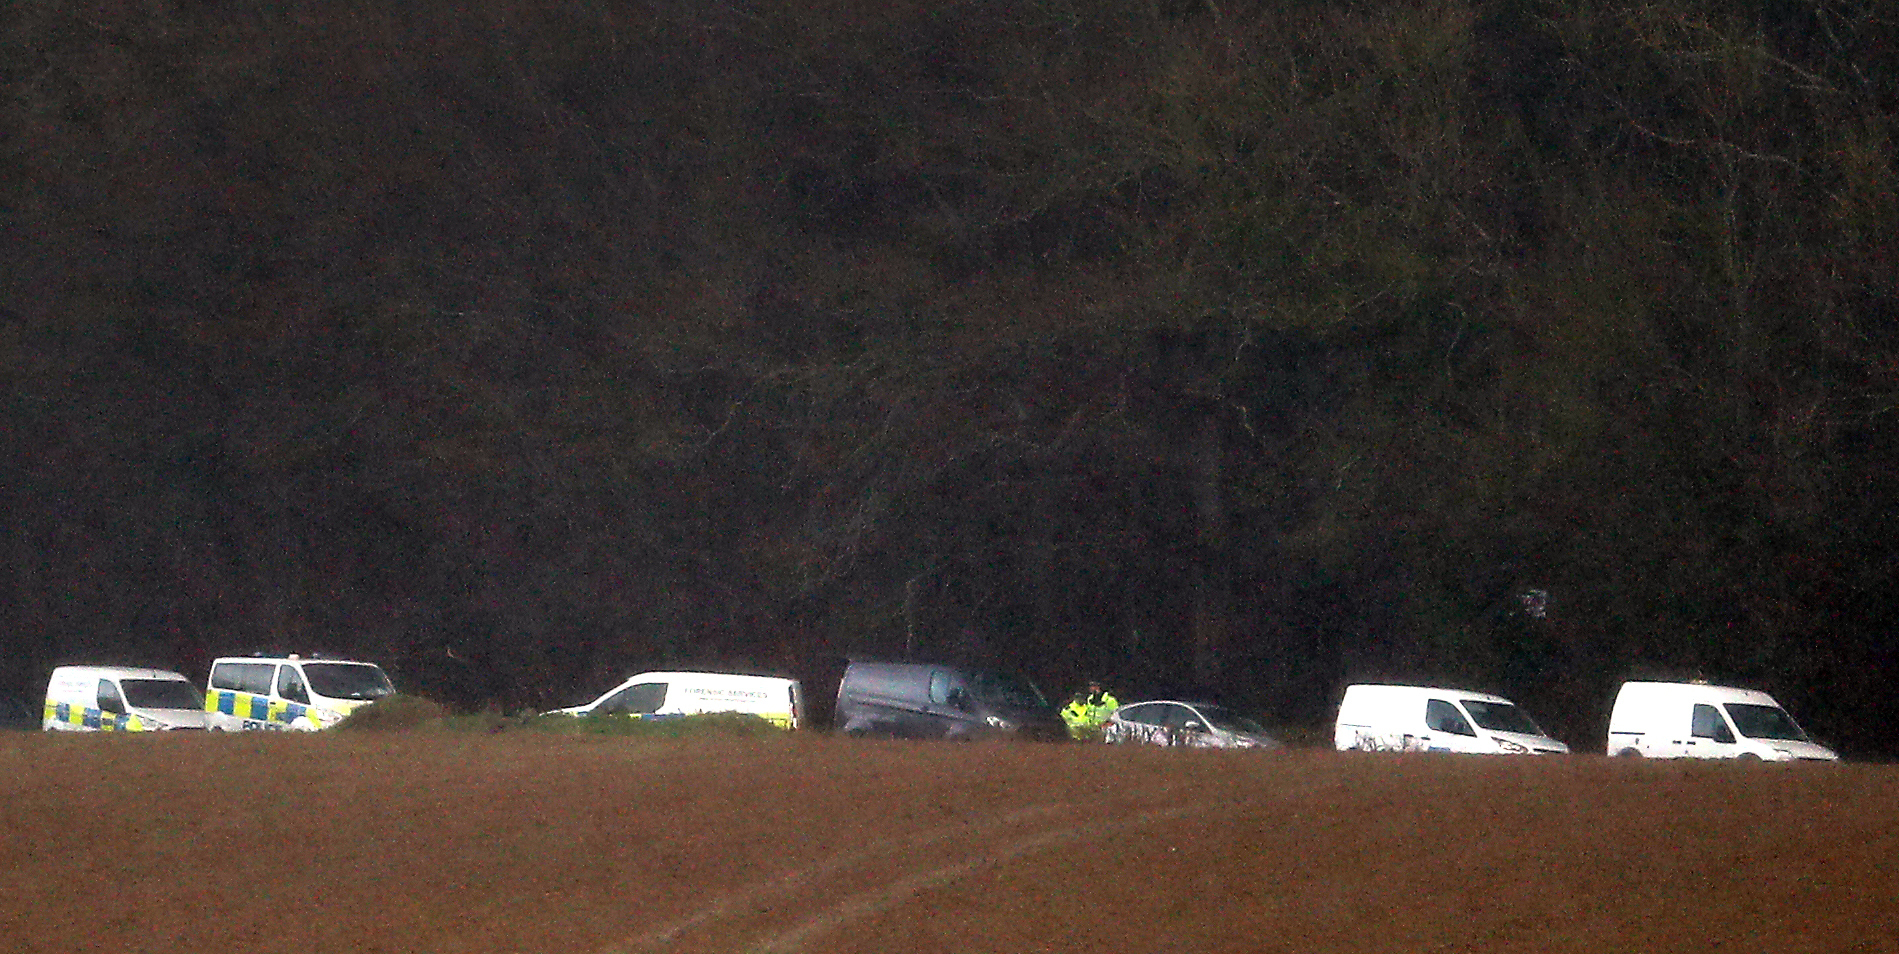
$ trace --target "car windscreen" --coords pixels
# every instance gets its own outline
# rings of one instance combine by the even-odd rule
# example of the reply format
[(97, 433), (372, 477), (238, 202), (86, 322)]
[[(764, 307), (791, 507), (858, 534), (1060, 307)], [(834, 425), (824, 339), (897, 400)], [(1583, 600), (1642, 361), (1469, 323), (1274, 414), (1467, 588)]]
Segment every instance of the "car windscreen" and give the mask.
[(1044, 708), (1049, 705), (1036, 686), (1025, 678), (1009, 674), (986, 672), (976, 672), (970, 678), (972, 692), (978, 698), (987, 702), (1020, 708)]
[(1216, 706), (1199, 705), (1197, 707), (1202, 716), (1215, 728), (1228, 731), (1259, 735), (1268, 734), (1263, 726), (1250, 718), (1228, 709)]
[(152, 679), (121, 679), (120, 684), (126, 703), (131, 707), (153, 709), (203, 709), (203, 701), (200, 692), (191, 684), (180, 680)]
[(1725, 707), (1736, 730), (1743, 736), (1754, 739), (1807, 741), (1807, 737), (1788, 713), (1778, 707), (1752, 704), (1728, 703)]
[(1541, 736), (1546, 735), (1523, 710), (1512, 704), (1488, 702), (1466, 699), (1461, 702), (1473, 720), (1482, 728), (1492, 731)]
[(385, 673), (377, 666), (365, 663), (320, 663), (304, 662), (303, 669), (311, 690), (320, 695), (338, 699), (363, 700), (379, 698), (393, 694), (395, 690)]

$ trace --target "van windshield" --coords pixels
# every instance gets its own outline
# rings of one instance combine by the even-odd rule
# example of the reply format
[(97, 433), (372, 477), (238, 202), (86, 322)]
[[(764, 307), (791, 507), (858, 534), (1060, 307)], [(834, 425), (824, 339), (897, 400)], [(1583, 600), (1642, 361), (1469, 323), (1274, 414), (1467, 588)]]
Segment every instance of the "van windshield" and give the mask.
[(1466, 699), (1461, 702), (1473, 720), (1482, 728), (1492, 731), (1541, 736), (1546, 735), (1524, 711), (1512, 704), (1488, 702)]
[(203, 701), (200, 692), (190, 683), (173, 679), (121, 679), (120, 684), (127, 705), (135, 708), (154, 709), (203, 709)]
[(976, 697), (985, 701), (1020, 708), (1038, 708), (1047, 707), (1048, 703), (1034, 684), (1025, 678), (1008, 674), (985, 672), (978, 672), (971, 676), (971, 690)]
[(393, 694), (395, 690), (385, 673), (376, 665), (364, 663), (327, 662), (323, 663), (304, 662), (303, 669), (310, 688), (319, 695), (338, 699), (361, 700), (375, 699)]
[(1737, 731), (1742, 735), (1753, 739), (1807, 741), (1807, 736), (1787, 712), (1777, 707), (1752, 704), (1728, 703), (1725, 707)]

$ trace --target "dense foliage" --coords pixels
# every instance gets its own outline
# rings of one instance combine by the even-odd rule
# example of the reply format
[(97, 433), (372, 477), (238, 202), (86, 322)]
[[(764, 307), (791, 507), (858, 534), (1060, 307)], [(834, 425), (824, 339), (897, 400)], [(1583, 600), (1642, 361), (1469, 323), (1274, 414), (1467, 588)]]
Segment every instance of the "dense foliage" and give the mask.
[(1023, 665), (1057, 691), (1092, 673), (1124, 688), (1214, 693), (1286, 721), (1319, 721), (1349, 678), (1434, 678), (1511, 693), (1579, 747), (1597, 745), (1614, 681), (1633, 673), (1698, 674), (1767, 687), (1849, 751), (1893, 751), (1884, 684), (1899, 671), (1893, 604), (1899, 271), (1893, 254), (1896, 15), (1880, 2), (1051, 0), (527, 3), (15, 0), (0, 13), (0, 440), (3, 689), (28, 696), (57, 661), (128, 661), (202, 672), (212, 654), (270, 647), (358, 654), (385, 662), (403, 687), (468, 706), (572, 703), (636, 668), (697, 661), (789, 668), (836, 653), (976, 654)]

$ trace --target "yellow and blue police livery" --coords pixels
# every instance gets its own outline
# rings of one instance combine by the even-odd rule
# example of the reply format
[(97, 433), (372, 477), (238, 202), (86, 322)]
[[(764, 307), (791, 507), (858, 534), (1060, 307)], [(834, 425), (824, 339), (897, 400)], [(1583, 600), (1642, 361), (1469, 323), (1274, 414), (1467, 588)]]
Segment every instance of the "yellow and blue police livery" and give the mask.
[(46, 704), (43, 719), (44, 723), (57, 723), (77, 729), (95, 731), (149, 731), (148, 725), (137, 716), (126, 713), (108, 713), (96, 708), (77, 706), (67, 703), (55, 703), (49, 700)]
[(205, 694), (205, 712), (244, 720), (246, 729), (260, 728), (267, 730), (311, 730), (321, 728), (340, 720), (341, 715), (315, 709), (307, 705), (235, 691), (213, 689)]
[(223, 731), (279, 730), (318, 731), (338, 724), (351, 710), (389, 695), (396, 691), (385, 673), (373, 663), (293, 655), (225, 657), (213, 661), (204, 702), (207, 728)]

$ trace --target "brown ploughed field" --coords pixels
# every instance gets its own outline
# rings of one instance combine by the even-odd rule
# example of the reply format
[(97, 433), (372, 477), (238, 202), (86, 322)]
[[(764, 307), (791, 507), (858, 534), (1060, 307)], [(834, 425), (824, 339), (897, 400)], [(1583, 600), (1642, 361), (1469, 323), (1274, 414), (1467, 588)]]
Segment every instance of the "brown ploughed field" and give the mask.
[(768, 739), (664, 739), (416, 733), (322, 735), (0, 736), (0, 952), (583, 954), (809, 952), (868, 954), (1495, 952), (1826, 954), (1899, 951), (1899, 771), (1884, 765), (1684, 764), (1603, 759), (1182, 751), (1109, 747), (859, 741), (814, 734)]

